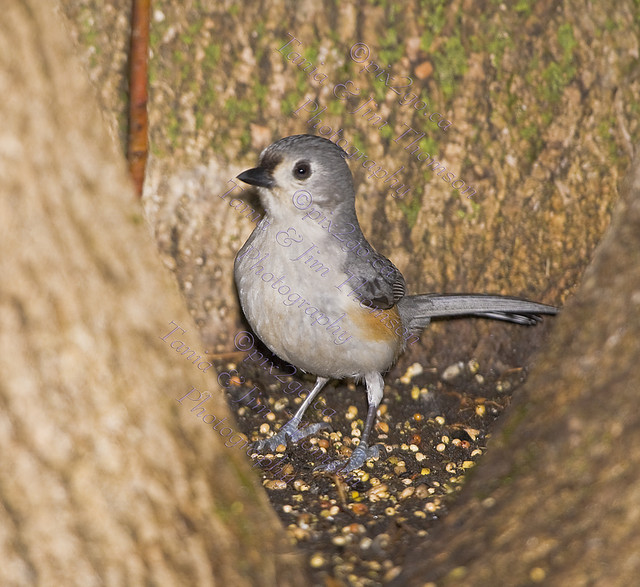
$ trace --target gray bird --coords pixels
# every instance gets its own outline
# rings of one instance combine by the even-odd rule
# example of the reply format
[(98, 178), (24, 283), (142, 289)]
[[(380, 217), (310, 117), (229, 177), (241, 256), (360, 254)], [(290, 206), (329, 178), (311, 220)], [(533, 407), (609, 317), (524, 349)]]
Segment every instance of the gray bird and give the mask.
[(265, 222), (256, 228), (238, 253), (235, 262), (235, 278), (243, 311), (251, 327), (273, 353), (298, 368), (317, 376), (316, 384), (292, 419), (273, 436), (256, 444), (257, 450), (272, 449), (288, 441), (295, 442), (329, 425), (322, 422), (299, 428), (304, 412), (329, 380), (350, 377), (365, 381), (368, 397), (368, 413), (360, 442), (347, 463), (335, 461), (322, 468), (332, 471), (349, 471), (362, 467), (366, 460), (379, 455), (380, 445), (369, 447), (369, 440), (384, 389), (382, 374), (388, 370), (414, 334), (427, 326), (434, 317), (470, 315), (530, 325), (540, 320), (539, 314), (557, 314), (554, 307), (513, 297), (479, 294), (446, 295), (442, 294), (407, 295), (403, 276), (390, 260), (376, 252), (363, 235), (355, 212), (355, 190), (345, 151), (329, 140), (311, 135), (295, 135), (277, 141), (261, 152), (258, 166), (237, 176), (241, 181), (256, 186), (266, 214)]

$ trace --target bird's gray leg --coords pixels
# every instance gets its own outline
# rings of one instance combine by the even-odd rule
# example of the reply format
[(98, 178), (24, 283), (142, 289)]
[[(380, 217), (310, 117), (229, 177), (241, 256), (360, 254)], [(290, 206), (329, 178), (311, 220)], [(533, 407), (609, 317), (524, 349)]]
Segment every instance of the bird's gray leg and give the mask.
[(353, 452), (351, 457), (348, 462), (335, 461), (319, 467), (316, 469), (332, 472), (348, 472), (362, 467), (367, 460), (371, 458), (378, 457), (380, 454), (381, 445), (368, 446), (369, 438), (376, 419), (377, 410), (383, 396), (384, 386), (384, 382), (380, 373), (374, 372), (365, 375), (365, 380), (367, 389), (369, 406), (365, 425), (360, 442)]
[(329, 378), (318, 377), (314, 387), (293, 417), (272, 437), (255, 442), (253, 448), (257, 451), (262, 451), (266, 448), (272, 451), (282, 444), (286, 446), (288, 440), (294, 443), (310, 435), (314, 434), (321, 429), (330, 427), (328, 423), (322, 422), (308, 425), (300, 430), (299, 427), (303, 416), (308, 407), (324, 386), (328, 382)]

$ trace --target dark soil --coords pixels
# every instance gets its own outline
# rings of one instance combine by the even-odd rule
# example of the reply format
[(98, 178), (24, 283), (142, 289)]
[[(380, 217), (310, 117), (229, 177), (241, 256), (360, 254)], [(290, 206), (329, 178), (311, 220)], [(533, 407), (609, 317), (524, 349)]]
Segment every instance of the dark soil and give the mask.
[[(299, 548), (308, 554), (314, 585), (381, 585), (396, 576), (415, 543), (430, 532), (436, 520), (446, 515), (448, 506), (459, 490), (467, 472), (481, 456), (496, 419), (508, 404), (512, 393), (525, 379), (524, 369), (514, 369), (501, 374), (483, 372), (482, 366), (471, 360), (466, 363), (433, 367), (401, 363), (385, 376), (385, 394), (371, 441), (386, 446), (386, 457), (369, 461), (347, 485), (343, 475), (314, 472), (321, 451), (339, 459), (347, 459), (360, 436), (367, 409), (367, 400), (363, 385), (347, 380), (330, 382), (320, 395), (322, 407), (337, 410), (333, 417), (324, 416), (332, 427), (309, 437), (314, 450), (301, 448), (303, 440), (287, 448), (279, 447), (264, 468), (281, 469), (278, 474), (260, 470), (266, 490), (285, 527)], [(257, 410), (232, 402), (241, 431), (253, 441), (270, 436), (284, 424), (303, 401), (297, 394), (283, 394), (290, 382), (300, 382), (307, 391), (313, 387), (315, 377), (298, 373), (293, 378), (281, 375), (293, 371), (258, 343), (258, 351), (276, 365), (269, 373), (270, 364), (256, 354), (245, 353), (239, 362), (225, 364), (220, 370), (236, 369), (245, 380), (242, 385), (229, 387), (229, 399), (237, 401), (256, 385), (262, 393), (260, 399), (270, 410)], [(305, 415), (304, 423), (322, 421), (322, 410), (311, 407)], [(275, 465), (274, 459), (286, 459), (284, 466)], [(276, 372), (287, 384), (275, 379)]]

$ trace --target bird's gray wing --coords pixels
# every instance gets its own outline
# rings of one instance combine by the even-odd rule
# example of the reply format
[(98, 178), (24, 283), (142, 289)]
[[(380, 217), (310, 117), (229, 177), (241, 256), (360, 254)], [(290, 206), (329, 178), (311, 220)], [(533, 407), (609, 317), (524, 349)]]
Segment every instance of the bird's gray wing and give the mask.
[(363, 258), (358, 258), (358, 262), (354, 262), (353, 258), (345, 263), (343, 270), (354, 277), (349, 283), (352, 289), (357, 289), (357, 294), (359, 298), (370, 301), (374, 307), (385, 310), (394, 306), (406, 293), (406, 284), (402, 274), (389, 259), (378, 253), (371, 246), (369, 255)]

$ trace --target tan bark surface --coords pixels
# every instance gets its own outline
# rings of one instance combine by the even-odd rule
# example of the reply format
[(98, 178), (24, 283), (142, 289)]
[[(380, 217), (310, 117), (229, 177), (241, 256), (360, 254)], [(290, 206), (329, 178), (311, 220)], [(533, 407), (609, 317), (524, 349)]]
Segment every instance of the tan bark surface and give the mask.
[[(559, 305), (575, 287), (609, 220), (619, 178), (629, 164), (632, 142), (638, 139), (638, 7), (632, 1), (588, 3), (578, 0), (508, 4), (492, 2), (324, 2), (270, 3), (168, 2), (160, 0), (153, 7), (150, 105), (152, 157), (145, 202), (165, 259), (175, 270), (208, 347), (227, 351), (241, 318), (232, 279), (232, 257), (255, 225), (218, 197), (239, 171), (255, 164), (259, 151), (273, 140), (297, 132), (315, 132), (304, 117), (291, 114), (308, 98), (327, 108), (319, 117), (389, 171), (404, 166), (401, 176), (412, 191), (401, 201), (393, 200), (383, 182), (374, 180), (358, 161), (351, 164), (359, 189), (357, 206), (365, 234), (380, 251), (392, 258), (406, 275), (410, 291), (486, 291), (524, 295)], [(122, 117), (124, 96), (123, 65), (126, 60), (128, 3), (66, 0), (61, 3), (81, 46), (103, 104), (114, 122)], [(531, 330), (513, 331), (477, 323), (437, 327), (423, 337), (423, 355), (450, 360), (476, 354), (514, 365), (530, 352)], [(361, 68), (372, 60), (398, 77), (408, 76), (430, 111), (443, 113), (454, 124), (444, 132), (411, 106), (400, 106), (398, 96)], [(479, 194), (469, 201), (393, 140), (406, 129), (405, 124), (426, 133), (419, 146), (476, 189)], [(389, 125), (380, 130), (354, 111), (360, 100), (341, 101), (333, 96), (333, 86), (350, 79), (379, 105), (375, 110)], [(301, 41), (300, 52), (326, 79), (321, 83), (298, 68), (280, 48), (290, 39), (288, 32)], [(354, 43), (365, 43), (371, 52), (368, 61), (357, 63), (349, 56)]]
[[(152, 152), (145, 204), (164, 258), (175, 271), (208, 349), (227, 350), (241, 319), (232, 280), (232, 258), (254, 225), (216, 196), (228, 190), (227, 181), (256, 160), (257, 153), (273, 139), (313, 129), (291, 113), (309, 97), (329, 109), (321, 115), (328, 126), (345, 128), (345, 135), (388, 170), (404, 165), (411, 194), (399, 204), (357, 164), (351, 165), (359, 187), (358, 208), (365, 235), (405, 273), (411, 291), (487, 291), (518, 294), (561, 305), (582, 281), (585, 287), (556, 324), (550, 349), (538, 359), (538, 372), (518, 396), (510, 417), (467, 489), (461, 506), (419, 551), (396, 563), (408, 567), (400, 583), (476, 584), (629, 585), (637, 579), (637, 381), (638, 199), (630, 195), (621, 205), (616, 224), (587, 276), (582, 275), (610, 219), (622, 177), (640, 137), (637, 97), (640, 93), (637, 2), (444, 2), (243, 3), (187, 2), (154, 2), (151, 91)], [(121, 77), (127, 43), (127, 3), (64, 0), (63, 5), (116, 136), (125, 96)], [(499, 370), (525, 364), (543, 331), (458, 321), (436, 326), (423, 336), (423, 354), (439, 365), (461, 357), (484, 356)], [(445, 133), (426, 125), (421, 114), (404, 107), (349, 58), (349, 50), (357, 41), (368, 44), (373, 60), (401, 75), (411, 75), (432, 108), (456, 123)], [(391, 140), (404, 130), (403, 123), (427, 132), (421, 147), (478, 188), (475, 202), (465, 199)], [(351, 112), (359, 102), (338, 102), (331, 93), (334, 85), (347, 79), (355, 80), (365, 95), (372, 93), (393, 134), (387, 136)], [(289, 40), (289, 32), (301, 41), (303, 58), (320, 64), (328, 82), (315, 83), (276, 50)]]
[(637, 584), (640, 570), (640, 413), (637, 408), (640, 379), (639, 347), (640, 333), (640, 156), (627, 180), (611, 226), (598, 249), (576, 296), (568, 303), (525, 386), (517, 392), (499, 432), (489, 444), (487, 455), (461, 494), (455, 510), (434, 530), (427, 541), (407, 556), (405, 572), (394, 585), (472, 585), (525, 585), (623, 587)]
[(301, 585), (307, 579), (242, 450), (225, 447), (223, 438), (176, 400), (193, 388), (213, 394), (206, 411), (233, 423), (214, 378), (161, 340), (173, 319), (188, 331), (182, 339), (196, 349), (202, 348), (175, 284), (157, 260), (157, 252), (135, 202), (123, 160), (106, 134), (95, 100), (59, 19), (45, 0), (11, 0), (3, 5), (0, 36), (0, 317), (0, 585)]

